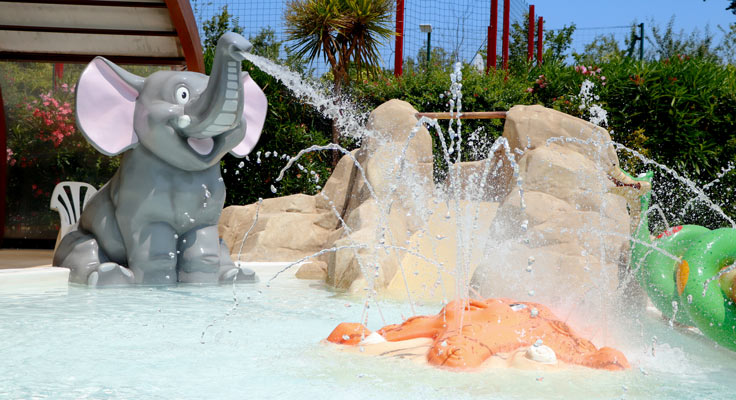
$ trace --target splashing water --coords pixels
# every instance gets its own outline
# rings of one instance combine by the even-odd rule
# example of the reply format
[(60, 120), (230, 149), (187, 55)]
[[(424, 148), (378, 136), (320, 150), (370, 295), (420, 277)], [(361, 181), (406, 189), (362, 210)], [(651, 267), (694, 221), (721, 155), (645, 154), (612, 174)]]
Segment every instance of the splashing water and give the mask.
[[(524, 149), (511, 149), (505, 138), (499, 138), (485, 151), (478, 186), (464, 187), (460, 164), (464, 145), (462, 131), (462, 73), (459, 65), (455, 65), (451, 74), (449, 108), (453, 116), (447, 127), (448, 143), (438, 121), (422, 117), (408, 135), (406, 143), (397, 156), (390, 177), (389, 193), (375, 193), (360, 162), (348, 151), (335, 144), (308, 147), (292, 157), (273, 154), (274, 158), (287, 161), (276, 180), (276, 185), (291, 167), (306, 171), (297, 161), (307, 153), (336, 149), (351, 159), (370, 197), (377, 202), (379, 223), (376, 242), (368, 243), (352, 239), (352, 229), (341, 216), (331, 199), (326, 199), (351, 241), (349, 245), (325, 249), (301, 260), (314, 259), (327, 253), (348, 250), (363, 254), (357, 257), (363, 275), (369, 277), (377, 273), (376, 255), (381, 252), (395, 252), (397, 259), (400, 253), (416, 255), (445, 271), (442, 261), (438, 261), (436, 249), (430, 254), (418, 252), (406, 243), (396, 243), (388, 226), (389, 215), (396, 199), (418, 198), (434, 198), (433, 204), (446, 204), (447, 218), (453, 218), (456, 226), (456, 268), (452, 269), (456, 283), (455, 294), (461, 297), (470, 297), (472, 293), (472, 275), (473, 249), (482, 249), (482, 262), (503, 265), (503, 251), (513, 251), (518, 243), (528, 245), (531, 240), (528, 217), (523, 217), (526, 212), (524, 183), (516, 160), (524, 154)], [(374, 138), (376, 133), (365, 128), (366, 116), (347, 100), (331, 97), (325, 89), (305, 81), (297, 74), (260, 57), (249, 55), (248, 59), (266, 72), (273, 75), (294, 92), (296, 96), (328, 118), (337, 120), (342, 132), (355, 139)], [(492, 232), (479, 231), (482, 217), (480, 199), (472, 201), (473, 206), (466, 209), (460, 199), (471, 199), (468, 193), (488, 191), (488, 177), (499, 173), (505, 167), (509, 167), (518, 193), (521, 216), (516, 225), (522, 236), (508, 235), (504, 230)], [(408, 167), (406, 156), (409, 145), (423, 125), (436, 131), (442, 158), (449, 171), (446, 184), (433, 187), (430, 193), (420, 193), (427, 187), (407, 179), (405, 172)], [(626, 327), (618, 330), (636, 331), (630, 319), (623, 322), (616, 317), (617, 311), (605, 316), (625, 296), (621, 287), (614, 293), (605, 293), (606, 281), (588, 288), (585, 297), (568, 299), (568, 320), (576, 313), (599, 320), (608, 320), (601, 324), (603, 331), (618, 323)], [(611, 140), (582, 140), (565, 136), (549, 140), (547, 145), (571, 143), (589, 147), (599, 154), (610, 148), (631, 153), (648, 165), (659, 168), (693, 193), (698, 200), (733, 225), (733, 221), (692, 182), (670, 168), (655, 162)], [(508, 279), (508, 293), (530, 296), (540, 300), (549, 299), (550, 288), (538, 278), (540, 256), (531, 253), (517, 274), (506, 270), (502, 275)], [(584, 238), (596, 238), (598, 251), (583, 250), (582, 255), (588, 258), (596, 252), (599, 256), (599, 263), (607, 262), (604, 244), (609, 237), (622, 237), (636, 243), (636, 239), (630, 236), (595, 228), (572, 229), (554, 228)], [(579, 94), (580, 103), (593, 124), (603, 127), (608, 126), (607, 115), (594, 92), (595, 84), (585, 81)], [(413, 205), (414, 212), (424, 224), (414, 231), (417, 237), (425, 237), (429, 232), (428, 222), (434, 211), (426, 204)], [(367, 324), (369, 303), (379, 305), (373, 280), (369, 280), (360, 320)], [(601, 179), (591, 190), (603, 196), (607, 191), (606, 166), (601, 164), (600, 155), (597, 161)], [(605, 198), (596, 217), (602, 221), (608, 209)], [(589, 333), (591, 339), (597, 336), (604, 342), (611, 339), (600, 331)], [(407, 304), (415, 315), (415, 305), (407, 286)], [(622, 286), (632, 280), (632, 271), (621, 278)], [(436, 235), (436, 244), (446, 240), (447, 235)], [(611, 303), (604, 306), (592, 306), (591, 298), (599, 298), (596, 304)], [(649, 244), (639, 243), (653, 251), (663, 251)], [(440, 277), (434, 287), (445, 290)], [(406, 283), (406, 273), (399, 262), (400, 273)], [(477, 140), (477, 131), (470, 134), (474, 145)], [(469, 154), (477, 154), (477, 148), (471, 146)], [(656, 204), (648, 211), (655, 212), (659, 209)], [(671, 254), (664, 254), (670, 259), (680, 260)], [(397, 197), (407, 190), (409, 197)], [(280, 271), (269, 280), (276, 279), (284, 271)], [(587, 312), (579, 312), (585, 308), (592, 308)]]

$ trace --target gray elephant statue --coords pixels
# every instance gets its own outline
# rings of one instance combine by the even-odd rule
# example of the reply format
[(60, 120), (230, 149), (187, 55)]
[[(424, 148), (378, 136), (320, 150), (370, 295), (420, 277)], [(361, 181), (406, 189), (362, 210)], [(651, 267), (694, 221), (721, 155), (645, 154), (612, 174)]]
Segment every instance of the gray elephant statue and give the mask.
[(108, 183), (91, 198), (81, 215), (77, 229), (64, 236), (54, 254), (53, 265), (71, 269), (69, 281), (97, 286), (136, 284), (158, 285), (178, 282), (207, 283), (228, 280), (256, 280), (253, 271), (236, 267), (218, 233), (217, 225), (225, 200), (225, 187), (220, 171), (219, 161), (228, 152), (242, 158), (255, 147), (265, 120), (267, 101), (265, 95), (247, 73), (241, 72), (241, 62), (252, 45), (236, 33), (227, 33), (218, 40), (211, 76), (185, 71), (158, 71), (145, 78), (134, 75), (101, 57), (95, 58), (82, 73), (76, 90), (76, 114), (78, 126), (88, 141), (98, 150), (107, 155), (123, 154), (119, 169)]

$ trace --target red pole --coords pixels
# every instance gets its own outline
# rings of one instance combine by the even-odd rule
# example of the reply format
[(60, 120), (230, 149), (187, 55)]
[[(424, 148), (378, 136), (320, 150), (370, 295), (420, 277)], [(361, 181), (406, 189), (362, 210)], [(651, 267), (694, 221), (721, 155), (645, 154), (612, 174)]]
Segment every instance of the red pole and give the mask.
[(503, 68), (504, 70), (508, 71), (509, 47), (509, 40), (510, 18), (510, 0), (504, 0), (503, 30), (502, 37)]
[(488, 29), (488, 41), (487, 58), (486, 73), (488, 73), (491, 68), (494, 70), (496, 69), (497, 61), (497, 56), (496, 52), (497, 44), (497, 22), (498, 0), (491, 0), (491, 8), (490, 25)]
[(60, 63), (55, 63), (53, 66), (53, 89), (56, 90), (58, 86), (59, 86), (62, 79), (63, 75), (64, 64)]
[(541, 16), (538, 19), (538, 25), (537, 30), (538, 28), (537, 50), (537, 65), (541, 65), (543, 61), (543, 19)]
[(396, 23), (396, 31), (395, 56), (395, 60), (394, 73), (397, 77), (402, 75), (403, 71), (403, 44), (404, 22), (404, 0), (397, 0)]
[(535, 6), (530, 4), (529, 8), (528, 35), (528, 52), (527, 61), (531, 63), (533, 59), (534, 55), (534, 42), (535, 36), (534, 32), (535, 24), (535, 19), (534, 15), (535, 11)]

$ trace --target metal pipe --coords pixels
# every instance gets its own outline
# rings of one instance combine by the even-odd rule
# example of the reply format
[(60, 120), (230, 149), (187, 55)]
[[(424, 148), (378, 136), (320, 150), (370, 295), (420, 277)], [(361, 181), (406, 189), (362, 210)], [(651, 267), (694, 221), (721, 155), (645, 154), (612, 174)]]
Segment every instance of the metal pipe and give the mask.
[(429, 70), (430, 65), (431, 55), (431, 31), (427, 33), (427, 67)]
[[(488, 111), (486, 112), (461, 112), (458, 119), (500, 119), (506, 118), (507, 111)], [(458, 113), (442, 112), (419, 112), (414, 115), (417, 119), (424, 117), (435, 119), (457, 119), (458, 117)]]
[(535, 20), (534, 14), (535, 12), (535, 8), (534, 4), (529, 6), (528, 21), (528, 33), (527, 60), (530, 64), (533, 60), (534, 54), (534, 42), (535, 34), (534, 36)]
[(394, 73), (397, 77), (402, 75), (403, 71), (403, 50), (404, 28), (404, 0), (397, 0), (396, 23), (396, 35), (395, 50)]
[(643, 22), (639, 24), (640, 32), (640, 45), (639, 49), (640, 61), (642, 61), (643, 60), (644, 52), (643, 42), (644, 38), (644, 24)]

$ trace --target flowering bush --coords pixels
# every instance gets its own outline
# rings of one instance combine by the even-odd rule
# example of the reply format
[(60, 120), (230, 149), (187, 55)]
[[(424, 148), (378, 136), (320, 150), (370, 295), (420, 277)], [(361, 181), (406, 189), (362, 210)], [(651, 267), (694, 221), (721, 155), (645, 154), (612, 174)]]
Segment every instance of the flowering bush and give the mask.
[[(99, 187), (112, 176), (119, 163), (117, 159), (102, 155), (88, 144), (76, 127), (74, 105), (74, 86), (65, 83), (52, 90), (41, 86), (29, 91), (23, 91), (8, 103), (8, 134), (6, 159), (8, 167), (8, 224), (5, 237), (13, 239), (53, 239), (58, 229), (59, 217), (55, 212), (49, 210), (50, 197), (56, 184), (62, 181), (83, 181)], [(37, 79), (48, 84), (47, 75)]]
[(59, 146), (65, 138), (74, 135), (76, 132), (75, 120), (70, 101), (74, 91), (74, 87), (69, 88), (68, 84), (63, 84), (55, 94), (50, 93), (40, 94), (40, 100), (34, 100), (25, 106), (32, 114), (26, 121), (39, 132), (39, 139), (43, 141), (51, 141), (55, 148)]

